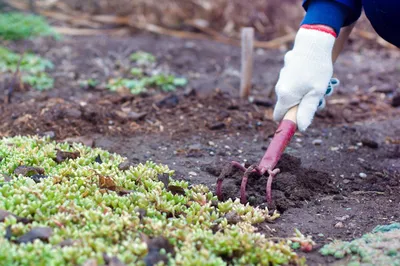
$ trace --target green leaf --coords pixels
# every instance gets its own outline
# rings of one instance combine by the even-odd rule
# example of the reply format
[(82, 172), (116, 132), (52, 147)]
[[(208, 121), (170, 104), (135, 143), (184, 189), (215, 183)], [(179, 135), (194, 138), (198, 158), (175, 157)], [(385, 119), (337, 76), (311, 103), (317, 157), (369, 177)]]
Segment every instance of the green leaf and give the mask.
[(136, 77), (141, 77), (143, 74), (143, 70), (139, 68), (132, 68), (131, 70), (131, 74)]
[(0, 14), (0, 38), (4, 40), (12, 40), (31, 39), (32, 37), (45, 36), (51, 36), (57, 40), (59, 40), (61, 37), (47, 22), (43, 17), (35, 15), (28, 14), (17, 12), (9, 12)]
[[(34, 54), (29, 53), (25, 53), (22, 57), (20, 68), (21, 78), (23, 82), (31, 86), (36, 89), (41, 90), (46, 90), (52, 88), (54, 84), (54, 80), (45, 72), (48, 68), (49, 69), (55, 68), (52, 62)], [(13, 52), (5, 48), (0, 46), (0, 73), (14, 73), (16, 70), (19, 62), (21, 58), (20, 54), (13, 53)]]
[(147, 65), (155, 62), (156, 60), (156, 59), (152, 54), (142, 51), (138, 51), (132, 54), (131, 53), (130, 59), (135, 62), (139, 65)]
[(41, 72), (36, 75), (23, 75), (22, 77), (22, 81), (28, 84), (34, 88), (41, 91), (46, 90), (53, 88), (54, 84), (54, 80), (45, 73)]
[(176, 86), (183, 86), (187, 85), (188, 82), (186, 78), (174, 78), (173, 83)]
[(300, 243), (298, 242), (294, 242), (294, 244), (293, 242), (291, 246), (293, 250), (294, 248), (295, 250), (300, 248)]

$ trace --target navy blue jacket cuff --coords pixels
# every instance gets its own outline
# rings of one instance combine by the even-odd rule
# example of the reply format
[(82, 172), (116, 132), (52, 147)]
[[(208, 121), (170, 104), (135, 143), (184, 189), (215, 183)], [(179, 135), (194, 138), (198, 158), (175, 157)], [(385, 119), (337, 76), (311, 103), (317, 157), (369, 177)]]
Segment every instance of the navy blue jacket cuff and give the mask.
[(361, 14), (362, 6), (361, 1), (355, 0), (303, 0), (303, 8), (307, 11), (306, 15), (301, 24), (301, 25), (308, 24), (320, 24), (329, 26), (333, 28), (338, 35), (339, 35), (341, 27), (347, 26), (358, 20)]

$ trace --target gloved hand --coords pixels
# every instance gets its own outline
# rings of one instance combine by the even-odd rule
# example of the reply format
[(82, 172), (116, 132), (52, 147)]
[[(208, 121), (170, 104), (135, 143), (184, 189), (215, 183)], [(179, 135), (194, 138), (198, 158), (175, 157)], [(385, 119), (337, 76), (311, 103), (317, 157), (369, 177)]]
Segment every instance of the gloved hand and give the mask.
[(332, 51), (336, 38), (329, 33), (313, 29), (304, 28), (300, 28), (296, 36), (293, 49), (286, 53), (284, 60), (284, 67), (280, 70), (279, 79), (275, 88), (277, 96), (277, 102), (275, 107), (273, 116), (275, 121), (281, 121), (288, 110), (295, 105), (299, 105), (297, 116), (297, 125), (300, 131), (305, 131), (311, 123), (318, 108), (320, 101), (324, 99), (327, 87), (333, 74)]

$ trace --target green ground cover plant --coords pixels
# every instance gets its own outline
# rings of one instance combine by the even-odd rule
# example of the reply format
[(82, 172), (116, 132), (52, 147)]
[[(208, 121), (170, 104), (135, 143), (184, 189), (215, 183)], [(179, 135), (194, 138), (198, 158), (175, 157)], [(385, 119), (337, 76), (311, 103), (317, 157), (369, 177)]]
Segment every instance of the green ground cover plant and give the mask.
[(188, 82), (186, 78), (178, 77), (171, 74), (158, 71), (154, 71), (156, 67), (156, 59), (154, 55), (143, 51), (138, 51), (129, 56), (134, 65), (131, 69), (129, 78), (114, 78), (109, 80), (107, 87), (112, 91), (116, 91), (124, 89), (129, 90), (133, 94), (139, 94), (145, 92), (151, 88), (156, 89), (160, 89), (165, 92), (177, 90), (175, 88), (185, 86)]
[[(278, 213), (269, 214), (268, 210), (241, 204), (237, 201), (219, 202), (205, 185), (191, 185), (186, 182), (173, 179), (173, 171), (166, 166), (149, 161), (143, 164), (131, 165), (122, 157), (97, 148), (92, 148), (76, 143), (57, 143), (46, 138), (17, 136), (12, 138), (3, 138), (0, 145), (0, 261), (6, 265), (81, 265), (91, 259), (101, 265), (111, 260), (123, 262), (128, 265), (201, 265), (260, 265), (305, 264), (291, 248), (295, 242), (288, 240), (272, 241), (256, 231), (255, 225), (266, 220), (273, 220), (279, 217)], [(297, 232), (300, 242), (306, 240)]]
[(23, 83), (27, 84), (36, 89), (41, 90), (47, 90), (52, 88), (54, 84), (54, 79), (47, 74), (46, 71), (51, 69), (54, 67), (52, 62), (37, 55), (30, 53), (24, 53), (21, 60), (21, 54), (15, 53), (4, 47), (0, 46), (0, 73), (6, 73), (13, 74), (16, 72), (19, 62), (21, 61), (19, 68), (20, 76)]
[(372, 232), (364, 235), (360, 238), (348, 242), (337, 240), (323, 247), (320, 251), (321, 254), (327, 256), (333, 256), (336, 258), (341, 259), (346, 258), (346, 265), (352, 266), (383, 265), (400, 265), (400, 223), (393, 223), (393, 224), (377, 226)]
[(0, 13), (0, 39), (13, 41), (17, 40), (28, 39), (41, 36), (50, 36), (56, 39), (60, 39), (60, 35), (54, 31), (54, 30), (48, 23), (45, 18), (35, 15), (18, 12), (7, 12), (5, 13)]

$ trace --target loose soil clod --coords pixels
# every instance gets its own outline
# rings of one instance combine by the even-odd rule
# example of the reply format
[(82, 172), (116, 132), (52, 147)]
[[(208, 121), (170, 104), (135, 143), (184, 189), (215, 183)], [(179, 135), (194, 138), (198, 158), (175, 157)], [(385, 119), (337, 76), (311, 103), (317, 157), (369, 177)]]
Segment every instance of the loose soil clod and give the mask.
[(133, 164), (127, 160), (125, 160), (125, 161), (119, 164), (118, 167), (119, 170), (124, 171), (128, 170), (132, 165), (133, 167)]
[(36, 240), (39, 240), (43, 242), (48, 242), (49, 238), (51, 237), (53, 233), (53, 229), (49, 227), (37, 227), (35, 228), (34, 228), (25, 234), (15, 240), (15, 242), (19, 244), (23, 244), (30, 243)]
[(168, 192), (169, 190), (172, 194), (177, 195), (184, 195), (186, 194), (184, 189), (182, 187), (173, 185), (168, 185), (167, 190)]
[(4, 210), (0, 210), (0, 221), (1, 223), (5, 221), (6, 218), (10, 216), (14, 217), (17, 221), (18, 222), (22, 222), (20, 223), (26, 224), (31, 223), (33, 220), (23, 217), (18, 217), (20, 216), (15, 215), (10, 212)]
[(57, 163), (61, 163), (65, 161), (66, 160), (71, 159), (75, 159), (79, 157), (80, 155), (81, 154), (77, 151), (78, 152), (69, 152), (58, 150), (57, 151), (55, 160)]
[(148, 253), (144, 259), (146, 266), (149, 266), (154, 265), (160, 262), (164, 262), (164, 264), (168, 262), (168, 258), (166, 254), (162, 254), (159, 250), (163, 249), (168, 253), (173, 253), (173, 247), (167, 239), (162, 237), (158, 237), (151, 239), (147, 239), (148, 251)]
[(28, 166), (21, 165), (23, 166), (19, 166), (14, 170), (14, 174), (18, 176), (18, 175), (22, 175), (26, 177), (30, 177), (36, 175), (42, 175), (44, 174), (44, 170), (43, 168)]

